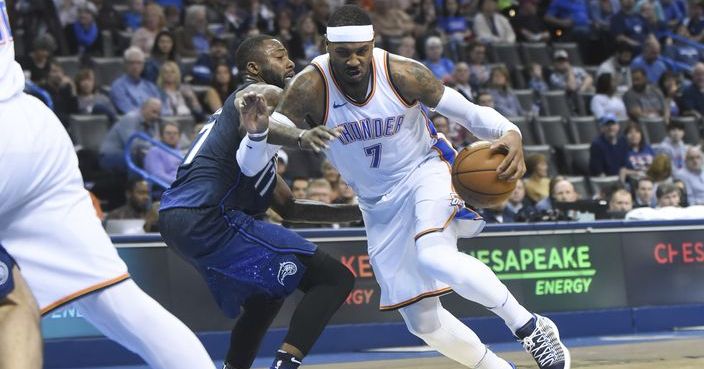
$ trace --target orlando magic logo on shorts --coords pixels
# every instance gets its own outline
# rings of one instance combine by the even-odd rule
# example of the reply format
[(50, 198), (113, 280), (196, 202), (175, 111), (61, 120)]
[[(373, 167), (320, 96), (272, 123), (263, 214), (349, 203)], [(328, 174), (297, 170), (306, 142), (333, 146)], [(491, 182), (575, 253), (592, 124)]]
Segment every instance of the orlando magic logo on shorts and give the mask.
[(14, 282), (12, 278), (12, 269), (14, 265), (13, 260), (3, 247), (0, 244), (0, 299), (4, 298), (7, 295), (14, 289)]
[(297, 273), (298, 269), (295, 263), (288, 261), (287, 262), (281, 263), (280, 262), (280, 266), (277, 277), (278, 283), (285, 287), (284, 280), (287, 276), (293, 275)]

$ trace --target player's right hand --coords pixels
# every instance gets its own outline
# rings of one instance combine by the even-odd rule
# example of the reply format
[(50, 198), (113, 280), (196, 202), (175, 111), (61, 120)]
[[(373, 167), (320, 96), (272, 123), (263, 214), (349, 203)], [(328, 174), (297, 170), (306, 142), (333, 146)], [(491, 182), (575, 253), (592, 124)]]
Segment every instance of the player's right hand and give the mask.
[(240, 114), (240, 123), (244, 126), (248, 133), (254, 134), (263, 133), (268, 129), (269, 123), (269, 115), (266, 100), (263, 95), (252, 92), (248, 92), (242, 96), (238, 107)]
[(329, 147), (328, 142), (340, 136), (340, 133), (338, 129), (332, 129), (321, 125), (304, 131), (299, 141), (300, 148), (306, 150), (312, 150), (317, 153)]

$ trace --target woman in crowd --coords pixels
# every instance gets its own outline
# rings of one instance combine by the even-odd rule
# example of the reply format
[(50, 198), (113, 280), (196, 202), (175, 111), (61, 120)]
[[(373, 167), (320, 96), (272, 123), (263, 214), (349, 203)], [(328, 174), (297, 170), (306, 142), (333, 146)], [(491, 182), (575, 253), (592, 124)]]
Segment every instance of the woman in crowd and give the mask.
[(142, 26), (133, 33), (131, 41), (131, 46), (138, 46), (145, 54), (149, 54), (153, 47), (157, 34), (165, 27), (166, 23), (165, 15), (162, 7), (154, 3), (145, 6), (142, 24)]
[(173, 34), (169, 30), (164, 30), (157, 34), (150, 56), (145, 63), (145, 67), (142, 76), (149, 81), (156, 82), (159, 75), (159, 71), (164, 62), (169, 61), (180, 63), (180, 61), (175, 49), (174, 38)]
[(655, 156), (654, 150), (645, 141), (643, 137), (643, 132), (641, 126), (637, 123), (631, 121), (626, 128), (624, 133), (629, 147), (629, 150), (627, 154), (626, 167), (622, 168), (620, 172), (620, 176), (621, 182), (626, 183), (626, 182), (633, 183), (639, 178), (643, 177), (651, 165)]
[(540, 201), (549, 195), (549, 186), (550, 182), (549, 171), (549, 166), (546, 157), (541, 154), (534, 154), (526, 157), (527, 177), (524, 181), (527, 196), (535, 203)]
[(665, 105), (669, 107), (670, 117), (681, 115), (680, 103), (681, 93), (680, 82), (677, 74), (671, 71), (667, 71), (661, 75), (658, 85), (665, 99)]
[(616, 88), (614, 81), (610, 73), (604, 73), (598, 77), (596, 85), (596, 94), (592, 99), (590, 105), (592, 114), (598, 119), (607, 114), (613, 114), (620, 120), (627, 119), (627, 113), (625, 105), (621, 97), (615, 94)]
[(226, 63), (219, 63), (214, 68), (214, 77), (212, 85), (205, 94), (204, 103), (208, 113), (212, 114), (221, 107), (223, 103), (231, 93), (235, 91), (236, 83), (231, 73), (230, 68)]
[(172, 115), (193, 115), (198, 121), (203, 116), (203, 110), (195, 94), (190, 86), (181, 83), (181, 73), (178, 64), (172, 61), (165, 61), (161, 67), (159, 77), (156, 84), (162, 89), (166, 96), (166, 102), (168, 106), (167, 110), (171, 111)]
[(79, 8), (77, 21), (73, 23), (69, 24), (65, 27), (65, 33), (70, 53), (75, 54), (91, 56), (102, 56), (103, 52), (103, 48), (101, 32), (96, 22), (97, 10), (93, 3), (87, 2)]
[(512, 90), (510, 84), (510, 75), (508, 70), (504, 65), (494, 67), (491, 71), (490, 86), (489, 91), (493, 98), (496, 110), (503, 115), (507, 117), (513, 117), (522, 116), (524, 112), (518, 98)]
[(322, 54), (324, 49), (324, 40), (322, 36), (318, 34), (316, 25), (311, 15), (305, 15), (299, 19), (295, 32), (291, 41), (290, 58), (298, 65), (306, 65), (315, 57)]
[(487, 43), (494, 43), (498, 42), (505, 43), (515, 43), (516, 37), (514, 32), (507, 18), (497, 11), (497, 4), (496, 0), (479, 0), (479, 7), (480, 11), (474, 18), (474, 31), (479, 41)]
[(78, 104), (78, 113), (81, 114), (106, 115), (111, 123), (116, 120), (117, 113), (109, 97), (97, 91), (95, 84), (95, 76), (93, 70), (89, 69), (80, 69), (75, 77), (75, 82)]
[(669, 156), (665, 154), (659, 154), (654, 157), (649, 169), (646, 171), (646, 175), (653, 180), (654, 187), (653, 190), (655, 191), (660, 184), (667, 183), (672, 183), (672, 162)]

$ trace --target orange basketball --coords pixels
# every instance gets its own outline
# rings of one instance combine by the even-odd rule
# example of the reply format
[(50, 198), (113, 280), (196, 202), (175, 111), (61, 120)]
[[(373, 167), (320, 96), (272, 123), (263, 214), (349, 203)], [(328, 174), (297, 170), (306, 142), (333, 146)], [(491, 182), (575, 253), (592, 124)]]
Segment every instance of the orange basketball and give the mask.
[(456, 191), (469, 205), (480, 208), (489, 208), (500, 204), (508, 198), (514, 190), (516, 183), (500, 180), (495, 170), (506, 157), (505, 153), (492, 153), (489, 149), (492, 143), (484, 141), (480, 141), (464, 149), (457, 155), (452, 168), (452, 181)]

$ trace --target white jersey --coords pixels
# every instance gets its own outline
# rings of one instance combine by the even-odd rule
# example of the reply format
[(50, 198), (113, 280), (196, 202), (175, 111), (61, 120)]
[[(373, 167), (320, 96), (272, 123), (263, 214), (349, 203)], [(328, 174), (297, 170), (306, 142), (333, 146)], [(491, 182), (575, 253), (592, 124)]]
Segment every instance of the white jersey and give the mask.
[(443, 148), (434, 147), (438, 141), (436, 132), (421, 104), (408, 105), (400, 96), (390, 81), (388, 73), (388, 52), (375, 48), (373, 52), (370, 87), (366, 100), (361, 103), (356, 102), (343, 93), (331, 72), (328, 53), (317, 57), (311, 62), (324, 77), (326, 86), (326, 108), (324, 118), (325, 125), (330, 128), (342, 127), (342, 136), (330, 143), (330, 147), (326, 152), (327, 156), (348, 183), (361, 198), (377, 198), (391, 192), (399, 183), (403, 182), (412, 171), (429, 158), (439, 156), (446, 149), (452, 150), (450, 146), (443, 143)]
[(15, 60), (14, 43), (10, 27), (8, 14), (6, 6), (5, 0), (0, 0), (0, 101), (6, 100), (14, 96), (23, 91), (25, 82), (24, 78), (24, 74), (20, 66)]

